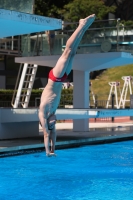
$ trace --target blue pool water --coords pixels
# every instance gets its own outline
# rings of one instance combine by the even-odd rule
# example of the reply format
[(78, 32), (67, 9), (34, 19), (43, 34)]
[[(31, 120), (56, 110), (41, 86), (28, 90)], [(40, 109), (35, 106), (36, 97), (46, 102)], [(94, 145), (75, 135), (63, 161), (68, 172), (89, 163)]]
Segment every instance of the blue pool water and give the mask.
[(0, 200), (133, 200), (133, 141), (128, 141), (126, 142), (122, 142), (102, 145), (86, 146), (78, 148), (61, 150), (57, 150), (56, 152), (59, 156), (50, 158), (45, 156), (45, 152), (24, 155), (11, 157), (1, 158), (0, 161)]

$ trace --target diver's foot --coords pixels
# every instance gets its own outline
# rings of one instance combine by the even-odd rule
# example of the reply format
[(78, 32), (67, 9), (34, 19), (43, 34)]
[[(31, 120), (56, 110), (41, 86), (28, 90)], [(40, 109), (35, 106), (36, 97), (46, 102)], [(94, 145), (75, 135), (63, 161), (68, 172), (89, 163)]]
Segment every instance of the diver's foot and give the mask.
[(46, 153), (47, 158), (48, 157), (52, 157), (52, 156), (56, 157), (57, 155), (54, 153), (53, 153), (49, 152), (51, 153)]
[(89, 28), (94, 21), (95, 19), (95, 14), (93, 14), (89, 16), (84, 19), (80, 19), (79, 22), (80, 25), (84, 28)]

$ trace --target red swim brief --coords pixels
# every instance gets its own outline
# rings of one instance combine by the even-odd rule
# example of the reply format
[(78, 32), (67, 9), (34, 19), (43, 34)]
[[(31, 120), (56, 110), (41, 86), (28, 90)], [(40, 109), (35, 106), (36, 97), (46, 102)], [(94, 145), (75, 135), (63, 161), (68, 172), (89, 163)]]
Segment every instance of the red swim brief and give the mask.
[(60, 78), (55, 77), (53, 73), (53, 70), (50, 70), (48, 78), (55, 82), (62, 82), (67, 78), (67, 74), (66, 73)]

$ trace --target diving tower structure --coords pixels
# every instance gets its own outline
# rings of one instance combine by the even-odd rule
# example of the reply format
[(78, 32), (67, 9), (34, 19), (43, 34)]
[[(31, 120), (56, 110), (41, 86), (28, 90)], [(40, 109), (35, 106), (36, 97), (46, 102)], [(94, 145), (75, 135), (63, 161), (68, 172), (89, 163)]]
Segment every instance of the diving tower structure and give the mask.
[[(107, 53), (80, 54), (76, 54), (74, 59), (73, 66), (73, 82), (74, 86), (73, 95), (73, 105), (74, 109), (82, 108), (85, 109), (89, 108), (89, 80), (90, 72), (93, 71), (110, 68), (124, 65), (131, 64), (133, 63), (133, 56), (131, 53), (123, 52), (105, 52)], [(53, 68), (55, 65), (60, 56), (58, 55), (54, 55), (50, 56), (46, 56), (26, 57), (19, 57), (15, 58), (15, 62), (22, 63), (35, 64), (41, 66), (48, 66)], [(88, 131), (88, 119), (84, 119), (83, 118), (79, 119), (74, 119), (73, 122), (73, 130), (76, 131)]]
[[(133, 48), (133, 42), (132, 37), (133, 33), (132, 30), (123, 33), (124, 29), (120, 27), (119, 20), (115, 20), (116, 23), (117, 24), (107, 28), (103, 26), (102, 29), (100, 23), (100, 28), (96, 28), (92, 25), (86, 32), (84, 38), (79, 45), (77, 52), (74, 58), (73, 67), (73, 82), (74, 86), (73, 95), (73, 108), (76, 109), (80, 108), (85, 109), (89, 108), (89, 92), (90, 72), (109, 68), (121, 66), (133, 63), (133, 54), (132, 56)], [(36, 64), (35, 65), (44, 67), (45, 66), (52, 68), (54, 67), (61, 54), (67, 40), (73, 32), (73, 30), (67, 31), (69, 30), (64, 30), (60, 29), (62, 30), (55, 31), (55, 47), (53, 55), (49, 55), (48, 51), (41, 52), (39, 56), (29, 56), (31, 55), (20, 57), (16, 57), (15, 62), (23, 64), (26, 63), (30, 65)], [(73, 119), (73, 131), (88, 131), (88, 119)], [(39, 36), (40, 40), (44, 39), (45, 41), (44, 45), (46, 50), (47, 47), (46, 42), (46, 35), (40, 35)], [(126, 36), (126, 34), (132, 39), (127, 41), (125, 36), (123, 39), (123, 35)], [(104, 23), (111, 23), (108, 21), (104, 21)], [(30, 44), (32, 39), (30, 38)], [(95, 21), (93, 24), (95, 25)]]
[[(5, 36), (6, 37), (20, 35), (30, 34), (33, 33), (44, 32), (47, 30), (54, 30), (61, 29), (62, 27), (62, 20), (58, 19), (40, 16), (32, 14), (25, 13), (11, 10), (0, 9), (0, 23), (1, 27), (5, 27), (0, 30), (0, 38), (4, 38), (5, 43), (6, 41)], [(13, 108), (18, 108), (19, 103), (21, 103), (25, 109), (26, 107), (27, 109), (30, 98), (30, 97), (34, 82), (38, 66), (39, 65), (34, 64), (30, 65), (25, 63), (25, 64), (20, 66), (21, 70), (22, 68), (22, 74), (20, 74), (21, 78), (19, 81), (18, 86), (18, 87), (14, 89), (18, 91), (16, 95), (15, 100), (12, 104)], [(24, 93), (22, 93), (22, 90), (24, 90)], [(8, 38), (7, 42), (9, 42)], [(10, 41), (13, 42), (13, 40)]]
[[(132, 50), (133, 41), (123, 41), (123, 28), (122, 30), (117, 26), (105, 28), (106, 27), (97, 28), (93, 27), (86, 31), (85, 36), (84, 42), (80, 44), (76, 55), (75, 56), (73, 64), (73, 82), (74, 86), (73, 97), (73, 105), (74, 109), (72, 111), (73, 113), (75, 109), (79, 111), (73, 116), (71, 115), (66, 116), (73, 119), (73, 131), (89, 131), (88, 118), (90, 118), (91, 113), (88, 112), (89, 106), (89, 90), (90, 72), (98, 70), (121, 66), (133, 63), (133, 59)], [(31, 65), (39, 66), (43, 67), (47, 66), (53, 68), (55, 65), (61, 54), (67, 39), (71, 35), (73, 31), (62, 30), (62, 21), (58, 19), (54, 19), (50, 18), (33, 15), (11, 11), (7, 11), (0, 9), (2, 16), (0, 22), (1, 26), (6, 22), (5, 30), (1, 33), (0, 37), (2, 37), (27, 34), (27, 38), (26, 42), (30, 47), (30, 52), (27, 51), (27, 55), (23, 50), (22, 53), (22, 57), (16, 57), (15, 62), (23, 65), (25, 69), (25, 75), (27, 72), (27, 68)], [(30, 127), (29, 134), (35, 133), (38, 126), (38, 110), (35, 108), (34, 113), (30, 114), (33, 110), (25, 107), (23, 109), (24, 114), (18, 112), (17, 115), (15, 113), (20, 110), (15, 108), (10, 109), (11, 111), (11, 115), (15, 117), (14, 120), (17, 119), (15, 116), (21, 117), (19, 123), (26, 129), (25, 127)], [(45, 30), (58, 30), (54, 32), (58, 43), (55, 47), (54, 55), (49, 55), (48, 51), (44, 51), (48, 48), (46, 35), (44, 33)], [(97, 110), (94, 116), (93, 113), (91, 117), (124, 116), (131, 115), (130, 110), (124, 111), (103, 110), (100, 115)], [(1, 108), (1, 128), (3, 127), (6, 131), (11, 130), (11, 126), (15, 127), (15, 122), (10, 121), (9, 113), (6, 113), (6, 109), (3, 111)], [(30, 54), (32, 51), (32, 43), (35, 38), (37, 38), (37, 42), (43, 41), (41, 47), (44, 47), (43, 52), (40, 48), (38, 54)], [(65, 119), (66, 117), (65, 112), (69, 112), (71, 110), (62, 110), (62, 114), (59, 119)], [(80, 109), (86, 109), (88, 114), (82, 113)], [(22, 80), (20, 88), (23, 89), (24, 79)], [(34, 37), (29, 33), (33, 33), (38, 32)], [(131, 38), (133, 34), (131, 29), (130, 34), (129, 32)], [(57, 116), (59, 116), (58, 113), (61, 110), (57, 109)], [(18, 98), (21, 94), (20, 90), (19, 93)], [(2, 120), (5, 115), (5, 121)], [(118, 20), (115, 21), (119, 24)], [(18, 27), (17, 31), (15, 27)], [(31, 78), (33, 75), (31, 72)], [(28, 112), (30, 116), (28, 118)], [(35, 114), (35, 121), (34, 119), (34, 115)], [(32, 87), (30, 85), (30, 90)], [(14, 134), (17, 136), (17, 133)]]

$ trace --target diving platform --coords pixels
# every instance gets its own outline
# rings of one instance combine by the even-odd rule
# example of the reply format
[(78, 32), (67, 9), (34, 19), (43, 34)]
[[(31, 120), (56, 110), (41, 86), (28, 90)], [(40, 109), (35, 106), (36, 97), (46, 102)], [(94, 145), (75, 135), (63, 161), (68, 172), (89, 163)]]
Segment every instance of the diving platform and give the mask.
[(0, 9), (0, 26), (2, 27), (0, 33), (0, 38), (13, 36), (27, 34), (33, 33), (40, 32), (47, 30), (52, 30), (61, 29), (62, 25), (62, 20), (53, 18), (45, 17), (37, 15), (20, 12), (11, 10)]
[[(133, 63), (133, 56), (131, 53), (121, 52), (109, 52), (105, 53), (85, 54), (76, 54), (74, 58), (73, 67), (73, 82), (74, 86), (73, 95), (73, 104), (74, 108), (88, 108), (89, 106), (89, 82), (90, 72), (93, 71), (110, 68), (120, 66), (131, 64)], [(27, 57), (23, 57), (19, 58), (19, 57), (15, 58), (15, 62), (22, 63), (35, 64), (43, 67), (45, 66), (54, 67), (56, 63), (59, 58), (59, 55), (54, 55), (50, 56), (45, 56)], [(73, 119), (73, 127), (74, 131), (88, 131), (88, 119), (84, 118), (77, 120)]]
[[(86, 32), (86, 36), (92, 38), (92, 44), (99, 43), (98, 48), (94, 45), (88, 48), (88, 46), (83, 52), (79, 51), (76, 55), (74, 59), (73, 66), (73, 81), (74, 85), (73, 98), (73, 105), (75, 109), (71, 110), (57, 110), (57, 119), (73, 119), (73, 131), (88, 131), (88, 118), (124, 116), (132, 116), (132, 110), (95, 110), (91, 110), (87, 109), (89, 105), (89, 82), (90, 72), (98, 70), (131, 64), (133, 63), (133, 49), (132, 43), (121, 43), (119, 36), (120, 36), (118, 20), (117, 21), (117, 26), (111, 27), (105, 31), (105, 29), (91, 29), (88, 30), (92, 32)], [(15, 58), (15, 62), (23, 64), (30, 65), (45, 66), (54, 67), (62, 52), (62, 47), (65, 41), (73, 31), (66, 33), (62, 31), (62, 21), (58, 19), (50, 18), (23, 13), (19, 12), (0, 9), (0, 26), (5, 28), (1, 30), (0, 37), (4, 37), (18, 35), (27, 34), (49, 30), (55, 30), (60, 29), (61, 34), (60, 35), (59, 46), (56, 50), (54, 55), (45, 54), (45, 50), (47, 50), (50, 48), (41, 48), (35, 52), (35, 57), (28, 53), (32, 51), (31, 45), (29, 45), (30, 51), (27, 47), (28, 54), (22, 54), (25, 56), (33, 56), (31, 57), (19, 57)], [(38, 109), (27, 109), (24, 103), (24, 108), (21, 110), (13, 108), (14, 109), (4, 110), (0, 109), (0, 139), (25, 137), (36, 136), (38, 135)], [(40, 40), (40, 36), (37, 33), (37, 40), (39, 42), (34, 44), (39, 44)], [(16, 98), (16, 104), (22, 103)], [(45, 43), (39, 47), (45, 46), (47, 40), (45, 39)], [(110, 46), (110, 41), (116, 42)], [(122, 42), (129, 42), (124, 40), (124, 36)], [(31, 37), (29, 37), (29, 44), (30, 44)], [(29, 95), (29, 86), (27, 95)], [(132, 34), (130, 37), (132, 42)], [(81, 110), (77, 108), (85, 108)], [(123, 29), (123, 35), (125, 33)], [(112, 39), (112, 33), (114, 34)], [(109, 37), (105, 38), (105, 35)], [(58, 34), (56, 33), (56, 38)], [(30, 85), (30, 90), (32, 87)], [(19, 97), (20, 95), (16, 96)]]
[[(38, 109), (23, 109), (4, 108), (0, 108), (0, 139), (4, 139), (21, 138), (39, 136), (39, 126)], [(109, 117), (128, 116), (132, 116), (133, 114), (133, 109), (83, 109), (57, 109), (56, 114), (57, 120), (71, 119), (78, 120), (82, 120), (86, 119), (87, 120), (90, 118), (100, 118)]]
[[(121, 52), (106, 52), (108, 53), (104, 53), (86, 54), (76, 54), (74, 58), (73, 67), (72, 69), (75, 70), (87, 72), (87, 71), (89, 72), (97, 70), (105, 69), (115, 67), (127, 65), (133, 63), (133, 56), (131, 53)], [(15, 60), (16, 63), (22, 63), (35, 64), (39, 66), (46, 67), (44, 66), (53, 67), (55, 66), (58, 59), (59, 59), (60, 55), (51, 55), (49, 56), (44, 56), (26, 57), (16, 57)]]

